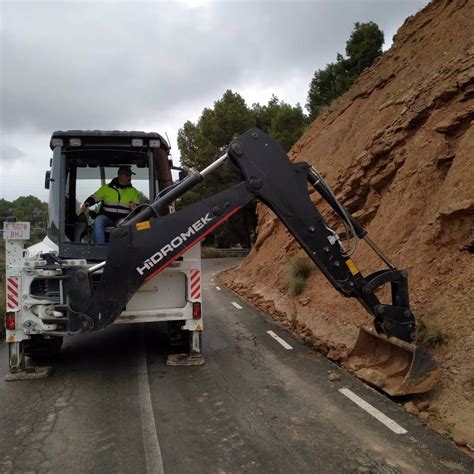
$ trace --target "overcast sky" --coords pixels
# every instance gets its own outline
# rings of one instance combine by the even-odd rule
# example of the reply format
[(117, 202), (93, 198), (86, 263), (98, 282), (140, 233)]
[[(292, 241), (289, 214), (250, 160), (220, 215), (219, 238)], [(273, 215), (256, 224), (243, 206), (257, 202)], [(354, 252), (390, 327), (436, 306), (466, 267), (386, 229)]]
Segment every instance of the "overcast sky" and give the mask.
[(72, 129), (134, 130), (155, 131), (169, 136), (174, 161), (178, 163), (179, 153), (176, 143), (177, 132), (186, 120), (197, 121), (204, 107), (212, 106), (227, 89), (240, 93), (249, 105), (258, 102), (265, 104), (273, 93), (287, 103), (305, 105), (309, 84), (315, 71), (334, 61), (337, 52), (344, 53), (345, 44), (356, 22), (375, 21), (385, 33), (385, 50), (390, 46), (392, 37), (407, 17), (414, 14), (427, 4), (428, 0), (380, 0), (242, 1), (113, 1), (0, 1), (0, 70), (1, 78), (0, 157), (0, 197), (11, 201), (21, 195), (33, 194), (47, 201), (43, 178), (50, 159), (49, 139), (52, 131)]

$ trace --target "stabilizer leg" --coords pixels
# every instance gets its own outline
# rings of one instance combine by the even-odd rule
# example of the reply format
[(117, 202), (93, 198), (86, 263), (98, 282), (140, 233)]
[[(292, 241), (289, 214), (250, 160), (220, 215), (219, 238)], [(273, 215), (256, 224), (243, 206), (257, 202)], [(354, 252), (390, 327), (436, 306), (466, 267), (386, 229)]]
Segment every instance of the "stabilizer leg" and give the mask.
[(189, 334), (189, 349), (188, 353), (172, 354), (168, 355), (166, 364), (169, 366), (195, 366), (202, 365), (206, 362), (202, 354), (202, 333), (199, 331), (187, 331)]
[(52, 373), (52, 367), (48, 366), (42, 367), (27, 367), (26, 364), (26, 357), (25, 357), (23, 341), (19, 342), (14, 342), (8, 343), (9, 349), (9, 372), (5, 377), (5, 381), (9, 381), (30, 380), (46, 378)]

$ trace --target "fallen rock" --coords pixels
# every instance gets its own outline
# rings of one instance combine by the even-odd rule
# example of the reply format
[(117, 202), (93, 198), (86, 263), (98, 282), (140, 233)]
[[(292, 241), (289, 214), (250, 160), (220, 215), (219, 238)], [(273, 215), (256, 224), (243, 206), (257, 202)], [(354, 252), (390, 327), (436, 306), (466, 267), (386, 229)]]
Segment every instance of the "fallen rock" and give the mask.
[(324, 355), (325, 355), (329, 352), (329, 348), (327, 344), (323, 342), (319, 341), (315, 341), (317, 342), (313, 343), (313, 348), (318, 352)]
[(452, 438), (455, 443), (461, 446), (469, 447), (470, 446), (474, 447), (474, 435), (458, 428), (454, 427), (452, 431)]
[(374, 369), (364, 368), (359, 370), (354, 374), (358, 377), (379, 387), (383, 387), (386, 383), (387, 377), (386, 375)]
[(300, 298), (299, 301), (302, 306), (306, 306), (310, 303), (310, 299), (308, 298)]
[(414, 415), (419, 415), (420, 411), (417, 406), (412, 402), (410, 401), (406, 403), (403, 406), (406, 411)]
[(421, 422), (425, 424), (428, 423), (429, 419), (431, 415), (430, 413), (426, 411), (423, 411), (419, 413), (419, 418), (421, 421)]
[(334, 373), (330, 373), (328, 378), (331, 382), (340, 380), (341, 378), (342, 377), (338, 374)]
[(327, 357), (331, 360), (337, 362), (341, 360), (342, 356), (338, 349), (332, 349), (327, 353)]
[(430, 402), (426, 400), (425, 401), (421, 401), (416, 403), (416, 406), (419, 411), (427, 411), (427, 410), (430, 406)]
[(467, 438), (466, 434), (459, 430), (455, 428), (456, 429), (453, 429), (452, 439), (457, 445), (462, 446), (466, 446), (467, 444)]

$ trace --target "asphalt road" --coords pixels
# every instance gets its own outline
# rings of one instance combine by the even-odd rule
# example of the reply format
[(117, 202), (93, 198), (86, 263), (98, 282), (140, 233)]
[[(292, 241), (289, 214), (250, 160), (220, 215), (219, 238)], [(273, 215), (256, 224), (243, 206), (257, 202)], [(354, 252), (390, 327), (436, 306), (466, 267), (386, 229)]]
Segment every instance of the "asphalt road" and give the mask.
[[(200, 367), (166, 367), (167, 329), (159, 325), (114, 326), (100, 333), (70, 338), (54, 364), (55, 370), (50, 379), (7, 383), (2, 380), (7, 371), (6, 343), (0, 346), (0, 472), (79, 472), (148, 473), (299, 472), (307, 473), (354, 472), (387, 473), (410, 472), (425, 473), (474, 472), (474, 462), (387, 398), (354, 379), (329, 361), (302, 344), (274, 322), (214, 281), (215, 272), (233, 262), (228, 259), (204, 260), (205, 318), (204, 349), (206, 364)], [(328, 372), (340, 374), (340, 381), (328, 381)], [(374, 407), (384, 417), (382, 422), (371, 413)], [(361, 398), (354, 404), (354, 395)]]

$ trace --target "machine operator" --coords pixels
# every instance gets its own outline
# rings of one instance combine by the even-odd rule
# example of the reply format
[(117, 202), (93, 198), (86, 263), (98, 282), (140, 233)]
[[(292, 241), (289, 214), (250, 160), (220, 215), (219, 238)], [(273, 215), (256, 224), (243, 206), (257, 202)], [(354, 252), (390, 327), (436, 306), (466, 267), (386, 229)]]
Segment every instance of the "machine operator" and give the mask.
[(117, 176), (108, 184), (104, 184), (92, 195), (87, 198), (80, 208), (82, 213), (89, 207), (102, 201), (102, 206), (99, 215), (95, 218), (94, 225), (94, 242), (97, 244), (105, 244), (105, 228), (109, 226), (115, 226), (118, 220), (128, 215), (128, 213), (138, 205), (140, 201), (140, 195), (138, 190), (132, 186), (131, 181), (134, 173), (129, 166), (122, 166), (118, 168)]

